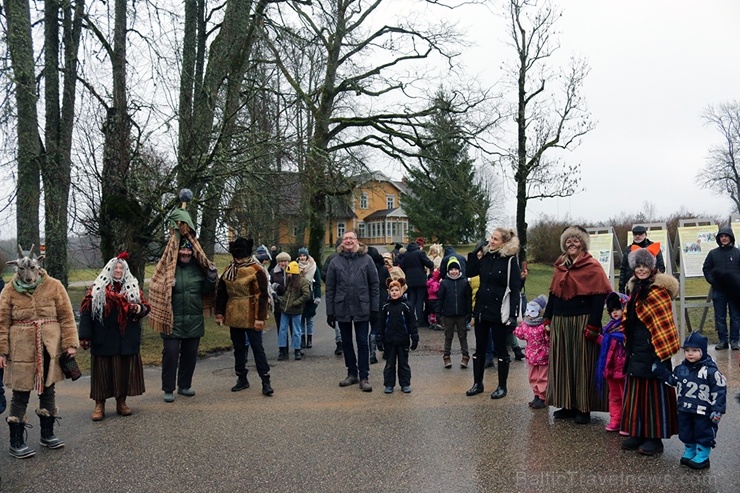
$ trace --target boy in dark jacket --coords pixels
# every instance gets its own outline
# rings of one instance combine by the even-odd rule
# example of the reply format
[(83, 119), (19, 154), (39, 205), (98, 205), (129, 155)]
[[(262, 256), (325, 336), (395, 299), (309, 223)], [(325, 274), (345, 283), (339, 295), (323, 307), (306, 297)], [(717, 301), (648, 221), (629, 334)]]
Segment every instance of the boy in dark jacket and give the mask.
[(393, 393), (396, 377), (396, 362), (398, 362), (398, 379), (403, 393), (410, 393), (411, 370), (408, 362), (409, 352), (409, 343), (411, 350), (416, 350), (419, 340), (415, 317), (402, 292), (404, 279), (393, 281), (389, 279), (388, 286), (390, 300), (383, 307), (381, 314), (380, 332), (376, 334), (376, 343), (379, 350), (385, 352), (386, 364), (384, 371), (384, 381), (385, 393)]
[(681, 464), (696, 470), (708, 468), (710, 451), (714, 446), (719, 421), (726, 410), (726, 396), (727, 386), (725, 377), (718, 369), (711, 356), (707, 354), (707, 338), (695, 331), (687, 337), (683, 345), (685, 360), (671, 372), (664, 365), (653, 364), (653, 372), (668, 385), (677, 387), (678, 407), (679, 439), (685, 444), (685, 451), (680, 460)]
[(461, 368), (467, 368), (470, 359), (468, 346), (466, 325), (472, 319), (472, 290), (466, 278), (462, 273), (460, 263), (456, 257), (450, 257), (445, 269), (448, 275), (441, 282), (437, 295), (437, 302), (436, 306), (438, 318), (441, 318), (445, 333), (445, 340), (443, 354), (444, 368), (451, 368), (451, 348), (453, 337), (456, 330), (459, 339), (462, 353)]

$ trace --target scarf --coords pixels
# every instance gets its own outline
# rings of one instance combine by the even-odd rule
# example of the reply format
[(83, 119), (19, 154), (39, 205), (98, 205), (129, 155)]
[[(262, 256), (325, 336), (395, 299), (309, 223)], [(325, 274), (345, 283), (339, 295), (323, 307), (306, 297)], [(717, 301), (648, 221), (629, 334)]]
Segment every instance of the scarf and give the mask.
[(549, 291), (561, 299), (567, 301), (578, 296), (584, 296), (610, 293), (612, 288), (604, 272), (603, 268), (588, 252), (584, 252), (572, 262), (567, 255), (561, 256), (555, 263), (555, 269)]
[(536, 327), (542, 324), (544, 320), (544, 316), (539, 316), (535, 317), (525, 316), (522, 320), (524, 324), (525, 324), (531, 327)]
[(252, 256), (242, 262), (237, 262), (236, 260), (232, 260), (224, 272), (222, 278), (227, 281), (232, 282), (236, 280), (238, 271), (240, 268), (248, 266), (257, 263), (256, 259)]
[[(110, 308), (106, 304), (111, 301), (109, 294), (111, 291), (115, 294), (117, 298), (123, 298), (124, 305), (119, 306), (119, 320), (121, 316), (121, 311), (127, 311), (128, 304), (133, 303), (140, 303), (141, 299), (138, 281), (131, 273), (127, 261), (114, 256), (101, 271), (94, 282), (91, 291), (92, 300), (91, 307), (91, 314), (93, 319), (102, 323), (104, 315), (110, 312)], [(120, 262), (123, 267), (123, 275), (121, 279), (117, 281), (113, 279), (113, 272), (116, 266)], [(125, 329), (125, 322), (122, 328), (122, 334)], [(118, 285), (112, 290), (114, 282)], [(124, 306), (126, 310), (121, 310)]]
[(606, 360), (611, 343), (616, 340), (618, 344), (624, 345), (625, 338), (622, 325), (621, 326), (622, 320), (611, 319), (604, 328), (603, 331), (599, 357), (597, 363), (596, 382), (597, 390), (601, 392), (603, 384), (603, 374), (606, 367)]
[(305, 262), (298, 262), (301, 274), (312, 286), (314, 282), (314, 278), (316, 270), (316, 264), (314, 259), (310, 255)]
[(667, 289), (653, 285), (653, 277), (645, 280), (638, 280), (635, 284), (627, 308), (627, 329), (630, 334), (634, 332), (634, 328), (638, 322), (642, 322), (651, 334), (651, 342), (657, 356), (662, 362), (676, 354), (680, 348), (679, 338), (672, 311), (672, 298)]
[[(151, 306), (151, 310), (149, 314), (149, 321), (151, 326), (156, 332), (168, 335), (172, 334), (172, 327), (174, 320), (174, 316), (172, 308), (172, 290), (178, 258), (180, 239), (183, 236), (191, 242), (193, 247), (193, 259), (205, 270), (212, 268), (213, 264), (209, 261), (205, 253), (186, 223), (178, 223), (178, 229), (171, 229), (168, 242), (151, 278), (149, 292), (149, 299)], [(207, 309), (213, 306), (213, 294), (203, 295), (203, 308)]]
[(13, 280), (12, 284), (16, 291), (21, 294), (27, 294), (32, 295), (35, 290), (38, 286), (43, 280), (44, 271), (43, 270), (33, 283), (29, 284), (24, 283), (21, 279), (16, 276)]
[[(96, 290), (95, 285), (91, 288), (87, 295), (83, 300), (81, 307), (81, 312), (90, 311), (93, 319), (99, 321), (102, 325), (104, 322), (104, 317), (108, 316), (113, 308), (116, 308), (117, 317), (117, 321), (121, 335), (125, 335), (127, 325), (129, 318), (129, 311), (132, 304), (138, 304), (142, 301), (130, 302), (130, 295), (126, 293), (120, 281), (115, 281)], [(100, 312), (96, 313), (96, 304), (102, 296), (103, 304), (100, 308)], [(136, 298), (141, 300), (140, 292)], [(140, 316), (144, 315), (147, 311), (142, 311)]]

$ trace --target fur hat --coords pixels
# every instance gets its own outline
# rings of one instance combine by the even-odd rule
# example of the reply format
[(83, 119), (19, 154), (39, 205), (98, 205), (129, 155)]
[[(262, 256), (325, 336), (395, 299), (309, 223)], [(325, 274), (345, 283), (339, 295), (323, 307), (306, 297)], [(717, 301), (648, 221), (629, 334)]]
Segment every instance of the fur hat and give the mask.
[(292, 260), (287, 267), (285, 272), (289, 274), (300, 274), (300, 268), (297, 262), (293, 261)]
[(580, 239), (582, 246), (582, 252), (589, 252), (590, 242), (590, 235), (584, 228), (580, 226), (574, 225), (566, 228), (562, 233), (560, 237), (560, 244), (561, 250), (564, 254), (566, 252), (565, 243), (568, 238), (576, 237), (576, 238)]
[(281, 252), (279, 253), (278, 253), (276, 257), (275, 256), (277, 262), (284, 261), (291, 261), (291, 256), (286, 252)]
[(656, 258), (657, 254), (660, 250), (660, 243), (651, 243), (647, 248), (636, 248), (630, 252), (628, 258), (629, 266), (632, 270), (641, 265), (646, 267), (651, 271), (655, 270), (656, 262)]
[(389, 290), (392, 286), (396, 286), (403, 291), (403, 287), (405, 286), (406, 282), (405, 278), (402, 278), (394, 279), (390, 277), (386, 279), (386, 285)]
[(307, 257), (309, 256), (309, 252), (307, 248), (305, 247), (300, 247), (298, 251), (298, 256), (303, 255), (304, 255)]
[(229, 253), (231, 253), (234, 258), (246, 258), (252, 256), (253, 240), (251, 239), (247, 239), (242, 237), (238, 237), (237, 239), (229, 243)]
[(628, 301), (628, 297), (626, 295), (616, 292), (612, 292), (607, 295), (606, 300), (606, 305), (607, 313), (611, 314), (615, 310), (624, 310), (625, 307)]

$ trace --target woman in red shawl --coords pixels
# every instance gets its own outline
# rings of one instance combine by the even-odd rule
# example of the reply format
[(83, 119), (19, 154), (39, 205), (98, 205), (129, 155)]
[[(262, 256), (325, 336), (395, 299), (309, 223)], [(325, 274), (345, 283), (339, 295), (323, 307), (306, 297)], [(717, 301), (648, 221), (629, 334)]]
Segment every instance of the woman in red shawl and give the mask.
[(91, 350), (91, 386), (90, 397), (96, 402), (92, 418), (93, 422), (101, 420), (105, 417), (105, 400), (111, 397), (116, 397), (116, 410), (119, 415), (128, 416), (133, 413), (126, 403), (127, 396), (141, 395), (145, 392), (143, 369), (140, 353), (141, 338), (142, 334), (140, 320), (150, 312), (150, 306), (139, 287), (138, 281), (130, 271), (127, 262), (128, 254), (124, 252), (108, 262), (96, 279), (82, 302), (80, 313), (79, 337), (82, 347)]
[(659, 243), (654, 243), (648, 247), (635, 250), (629, 254), (628, 261), (635, 274), (627, 284), (631, 295), (626, 308), (625, 339), (627, 356), (625, 385), (621, 426), (621, 431), (630, 436), (621, 443), (624, 450), (635, 450), (644, 455), (654, 455), (663, 452), (662, 440), (678, 433), (677, 403), (675, 389), (662, 383), (654, 374), (659, 365), (671, 371), (671, 357), (678, 352), (680, 345), (672, 310), (672, 301), (679, 292), (679, 284), (674, 277), (656, 271), (656, 256), (660, 249)]
[(555, 270), (550, 287), (550, 294), (545, 311), (543, 323), (550, 332), (551, 344), (549, 363), (547, 398), (548, 404), (562, 408), (553, 414), (556, 419), (574, 418), (577, 424), (590, 424), (590, 411), (607, 411), (606, 389), (598, 393), (595, 382), (597, 362), (600, 348), (592, 338), (594, 333), (597, 337), (601, 330), (601, 321), (606, 295), (613, 290), (601, 264), (588, 253), (590, 238), (586, 230), (578, 226), (571, 226), (564, 230), (559, 240), (563, 254), (555, 263)]

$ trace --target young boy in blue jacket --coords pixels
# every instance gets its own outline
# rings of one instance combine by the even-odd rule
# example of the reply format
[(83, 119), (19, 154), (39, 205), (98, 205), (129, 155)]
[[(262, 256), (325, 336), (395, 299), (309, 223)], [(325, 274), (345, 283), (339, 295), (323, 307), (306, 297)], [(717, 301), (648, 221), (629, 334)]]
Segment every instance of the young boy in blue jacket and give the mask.
[(677, 388), (678, 410), (679, 438), (685, 445), (685, 451), (680, 460), (681, 464), (696, 470), (708, 468), (710, 451), (714, 446), (719, 422), (726, 409), (726, 379), (718, 369), (711, 356), (707, 354), (707, 338), (695, 331), (687, 337), (683, 345), (685, 360), (671, 372), (662, 365), (653, 364), (653, 373), (667, 384)]

